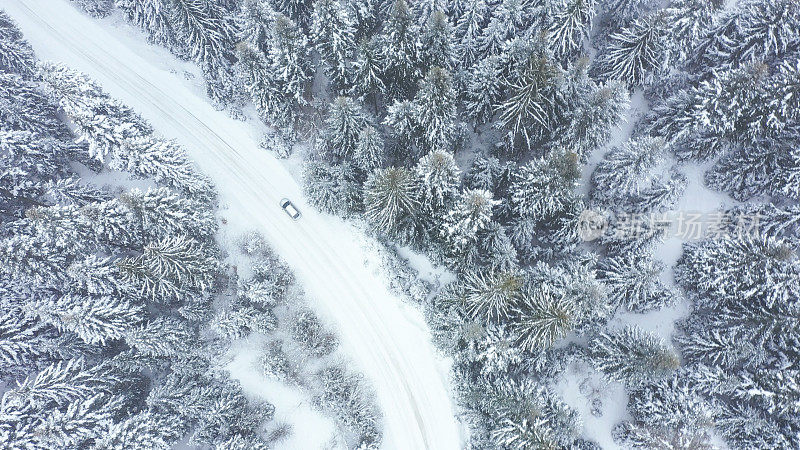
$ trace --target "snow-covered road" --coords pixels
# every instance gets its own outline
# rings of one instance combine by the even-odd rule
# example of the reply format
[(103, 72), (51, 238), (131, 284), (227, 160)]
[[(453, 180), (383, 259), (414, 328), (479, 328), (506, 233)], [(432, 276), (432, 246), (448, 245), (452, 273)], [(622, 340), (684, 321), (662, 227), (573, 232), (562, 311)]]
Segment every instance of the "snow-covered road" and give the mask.
[[(112, 95), (130, 106), (151, 122), (158, 132), (181, 143), (203, 172), (211, 176), (217, 186), (227, 219), (261, 231), (294, 270), (322, 314), (335, 323), (344, 350), (366, 375), (376, 391), (384, 416), (385, 448), (444, 450), (458, 448), (461, 442), (441, 362), (437, 360), (422, 317), (389, 292), (384, 281), (365, 267), (366, 255), (360, 243), (364, 236), (342, 221), (317, 213), (303, 200), (300, 188), (281, 163), (256, 145), (248, 124), (234, 120), (213, 108), (206, 99), (191, 90), (181, 79), (155, 64), (137, 47), (76, 10), (64, 0), (3, 0), (0, 4), (17, 22), (41, 59), (62, 62), (91, 76)], [(295, 223), (277, 206), (281, 197), (292, 198), (303, 212), (303, 217)]]

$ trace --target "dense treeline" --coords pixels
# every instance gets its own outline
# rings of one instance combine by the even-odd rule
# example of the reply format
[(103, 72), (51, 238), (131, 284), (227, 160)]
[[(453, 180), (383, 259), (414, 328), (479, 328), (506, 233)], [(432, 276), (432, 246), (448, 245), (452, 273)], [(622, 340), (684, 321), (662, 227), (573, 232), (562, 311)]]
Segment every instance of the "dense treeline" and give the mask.
[[(800, 6), (793, 0), (667, 0), (453, 0), (440, 2), (395, 0), (192, 0), (118, 0), (116, 6), (179, 56), (197, 59), (210, 76), (212, 97), (235, 103), (249, 98), (275, 133), (270, 142), (310, 142), (304, 173), (307, 195), (322, 211), (362, 219), (377, 233), (420, 250), (453, 269), (459, 279), (425, 306), (436, 341), (454, 357), (460, 398), (472, 426), (471, 446), (490, 448), (592, 448), (581, 437), (578, 415), (559, 400), (552, 387), (572, 361), (585, 361), (630, 391), (630, 419), (615, 428), (619, 444), (640, 448), (711, 448), (713, 432), (734, 448), (793, 448), (798, 446), (797, 371), (797, 203), (800, 198), (800, 154), (798, 145)], [(662, 220), (641, 220), (672, 211), (689, 184), (684, 167), (706, 163), (705, 185), (738, 201), (753, 200), (732, 213), (763, 217), (758, 235), (720, 232), (736, 224), (716, 223), (717, 235), (687, 245), (675, 271), (677, 290), (654, 252), (669, 230)], [(682, 292), (694, 305), (691, 315), (679, 323), (674, 346), (636, 327), (606, 327), (618, 311), (653, 312), (674, 303)], [(635, 120), (632, 138), (606, 150), (605, 146), (623, 119)], [(591, 170), (589, 195), (580, 194), (581, 175), (592, 155), (602, 152), (599, 164)], [(644, 117), (625, 117), (631, 92), (642, 99), (637, 106), (648, 111)]]

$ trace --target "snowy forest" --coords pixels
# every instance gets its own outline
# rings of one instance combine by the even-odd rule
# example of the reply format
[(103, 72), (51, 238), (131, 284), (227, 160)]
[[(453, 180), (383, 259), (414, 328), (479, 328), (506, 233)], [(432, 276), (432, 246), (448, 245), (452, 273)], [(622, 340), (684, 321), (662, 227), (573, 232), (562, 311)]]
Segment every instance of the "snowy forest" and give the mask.
[[(145, 34), (148, 42), (200, 67), (209, 102), (239, 120), (253, 110), (267, 130), (260, 141), (263, 151), (298, 165), (306, 200), (318, 210), (362, 227), (386, 248), (422, 255), (449, 275), (412, 302), (423, 313), (436, 349), (452, 362), (450, 377), (457, 416), (465, 429), (463, 449), (800, 449), (800, 3), (795, 0), (70, 0), (94, 19), (119, 17)], [(293, 430), (272, 419), (275, 406), (252, 401), (218, 363), (239, 339), (255, 333), (266, 336), (259, 361), (264, 375), (306, 391), (343, 432), (345, 448), (397, 447), (382, 439), (380, 409), (367, 382), (337, 350), (337, 335), (311, 310), (292, 271), (258, 234), (241, 235), (235, 246), (220, 242), (218, 201), (212, 181), (195, 168), (178, 143), (159, 137), (145, 120), (85, 76), (61, 64), (39, 61), (10, 17), (0, 14), (0, 401), (0, 441), (10, 448), (168, 449), (177, 444), (220, 449), (271, 448)], [(588, 428), (607, 422), (614, 445), (598, 443)], [(622, 391), (621, 413), (613, 414), (613, 389)]]

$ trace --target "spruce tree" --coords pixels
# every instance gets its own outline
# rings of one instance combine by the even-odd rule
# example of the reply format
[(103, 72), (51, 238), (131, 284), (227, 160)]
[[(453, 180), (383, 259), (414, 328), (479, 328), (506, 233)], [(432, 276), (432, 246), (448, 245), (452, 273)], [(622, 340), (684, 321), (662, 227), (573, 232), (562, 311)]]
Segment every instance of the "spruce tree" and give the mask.
[(0, 11), (0, 70), (10, 73), (15, 73), (27, 78), (33, 74), (35, 58), (33, 51), (29, 44), (23, 39), (22, 35), (11, 18), (2, 11)]
[(232, 49), (232, 28), (222, 9), (216, 3), (205, 0), (168, 0), (170, 26), (176, 35), (176, 41), (184, 48), (187, 55), (198, 63), (211, 64), (224, 57), (224, 53)]
[(384, 169), (379, 169), (370, 174), (364, 186), (364, 194), (365, 214), (373, 229), (391, 234), (404, 235), (417, 225), (413, 222), (418, 221), (419, 202), (418, 195), (418, 180), (413, 172), (400, 167), (391, 167)]
[(661, 340), (637, 327), (630, 326), (620, 330), (600, 333), (589, 342), (587, 352), (595, 367), (611, 379), (632, 386), (642, 383), (663, 379), (669, 376), (681, 364), (678, 355)]
[(570, 57), (580, 50), (584, 40), (588, 38), (595, 12), (596, 5), (594, 0), (561, 0), (551, 7), (554, 13), (549, 23), (548, 33), (554, 44), (554, 53), (560, 57)]
[(348, 97), (338, 97), (332, 103), (326, 121), (327, 128), (326, 135), (325, 150), (331, 154), (334, 158), (341, 159), (348, 159), (352, 157), (359, 140), (359, 135), (366, 125), (366, 118), (361, 110), (360, 105)]
[(488, 226), (492, 220), (492, 210), (499, 202), (493, 199), (490, 192), (483, 190), (468, 190), (462, 192), (444, 218), (442, 234), (446, 241), (455, 248), (462, 250), (475, 245), (480, 232)]
[(545, 54), (535, 51), (528, 56), (522, 72), (509, 80), (505, 88), (509, 93), (509, 97), (498, 106), (499, 112), (499, 120), (512, 134), (515, 141), (515, 146), (522, 148), (531, 148), (535, 141), (553, 127), (551, 120), (551, 108), (553, 104), (559, 70)]
[(466, 82), (464, 105), (467, 112), (477, 125), (489, 122), (492, 118), (502, 95), (501, 64), (500, 58), (496, 56), (490, 56), (479, 61), (472, 69)]
[(456, 113), (456, 101), (451, 74), (445, 69), (433, 66), (420, 84), (420, 88), (414, 99), (414, 118), (422, 133), (423, 145), (430, 149), (448, 149), (453, 139)]
[(598, 264), (597, 276), (609, 289), (609, 295), (615, 306), (622, 307), (630, 311), (641, 312), (659, 308), (670, 305), (675, 299), (675, 293), (665, 286), (659, 278), (665, 267), (662, 262), (655, 260), (644, 251), (638, 250), (614, 255), (602, 260)]
[(409, 6), (405, 0), (395, 0), (390, 8), (388, 18), (383, 31), (385, 38), (383, 46), (383, 59), (386, 65), (384, 73), (384, 83), (387, 89), (388, 98), (392, 100), (406, 98), (410, 96), (421, 74), (417, 41), (419, 34), (419, 28), (414, 22)]
[(668, 69), (672, 54), (672, 50), (669, 45), (667, 25), (663, 14), (655, 13), (640, 19), (636, 19), (618, 32), (611, 35), (607, 46), (602, 49), (595, 61), (594, 71), (602, 78), (619, 80), (630, 87), (650, 83)]
[(366, 125), (359, 133), (354, 149), (354, 162), (357, 167), (366, 172), (369, 173), (383, 165), (385, 159), (384, 154), (384, 145), (383, 140), (377, 129), (370, 125)]
[(349, 64), (355, 54), (356, 45), (355, 38), (355, 30), (353, 20), (348, 10), (338, 0), (322, 0), (314, 2), (311, 29), (311, 41), (320, 55), (323, 66), (335, 90), (340, 91), (349, 87), (351, 82), (349, 70)]
[(431, 13), (424, 26), (420, 37), (420, 62), (422, 66), (427, 68), (440, 67), (452, 71), (455, 66), (457, 57), (453, 29), (446, 16), (442, 11), (436, 10)]
[(434, 214), (447, 207), (454, 198), (459, 186), (459, 170), (452, 155), (444, 150), (433, 150), (422, 158), (414, 169), (420, 179), (422, 193), (421, 198), (422, 207), (430, 214)]

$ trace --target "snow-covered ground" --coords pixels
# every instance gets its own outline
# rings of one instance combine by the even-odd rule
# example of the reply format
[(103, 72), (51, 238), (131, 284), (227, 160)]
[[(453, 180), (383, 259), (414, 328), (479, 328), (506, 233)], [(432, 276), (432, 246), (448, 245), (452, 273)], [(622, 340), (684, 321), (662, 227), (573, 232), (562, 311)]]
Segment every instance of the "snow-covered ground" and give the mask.
[[(123, 101), (151, 122), (158, 133), (181, 143), (203, 172), (211, 176), (218, 189), (222, 213), (229, 223), (260, 231), (295, 272), (308, 293), (314, 308), (334, 325), (344, 351), (371, 382), (384, 416), (384, 439), (386, 448), (419, 449), (457, 449), (464, 439), (456, 421), (447, 379), (449, 370), (445, 361), (437, 359), (422, 315), (390, 293), (384, 279), (367, 269), (363, 233), (343, 221), (314, 211), (303, 198), (300, 187), (282, 163), (256, 145), (262, 128), (253, 123), (237, 121), (214, 109), (197, 88), (197, 81), (177, 74), (192, 70), (190, 65), (175, 60), (164, 51), (145, 44), (142, 36), (115, 22), (98, 22), (84, 15), (63, 0), (3, 0), (2, 6), (16, 21), (40, 58), (64, 63), (91, 76), (113, 96)], [(251, 379), (248, 371), (235, 371), (251, 394), (269, 398), (269, 385)], [(281, 197), (291, 198), (304, 213), (301, 219), (293, 222), (277, 205)], [(236, 360), (249, 365), (247, 354)]]

